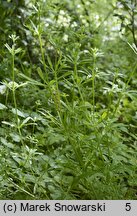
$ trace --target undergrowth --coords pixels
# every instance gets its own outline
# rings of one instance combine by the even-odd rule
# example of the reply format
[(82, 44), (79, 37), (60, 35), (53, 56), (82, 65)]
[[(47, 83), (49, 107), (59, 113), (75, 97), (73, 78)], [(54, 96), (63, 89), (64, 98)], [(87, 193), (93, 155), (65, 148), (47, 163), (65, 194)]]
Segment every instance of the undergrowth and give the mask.
[[(96, 43), (88, 32), (88, 28), (83, 26), (80, 19), (77, 24), (78, 15), (74, 13), (70, 22), (69, 13), (65, 15), (65, 5), (55, 5), (48, 2), (46, 9), (43, 9), (42, 0), (40, 3), (28, 6), (28, 11), (24, 15), (23, 35), (26, 34), (24, 41), (13, 32), (5, 43), (2, 54), (3, 58), (1, 69), (2, 73), (0, 89), (0, 118), (1, 122), (0, 139), (0, 199), (59, 199), (63, 200), (74, 199), (136, 199), (137, 181), (137, 127), (136, 125), (137, 115), (136, 64), (132, 64), (132, 68), (127, 64), (128, 72), (123, 66), (119, 67), (115, 65), (117, 60), (117, 64), (121, 65), (121, 58), (116, 56), (115, 51), (110, 57), (106, 48), (102, 46), (97, 48)], [(126, 48), (136, 58), (137, 51), (135, 46), (126, 44)], [(62, 15), (65, 17), (63, 22), (60, 21)], [(75, 6), (70, 4), (70, 9)], [(48, 27), (45, 29), (45, 21)], [(124, 52), (118, 55), (123, 55)]]

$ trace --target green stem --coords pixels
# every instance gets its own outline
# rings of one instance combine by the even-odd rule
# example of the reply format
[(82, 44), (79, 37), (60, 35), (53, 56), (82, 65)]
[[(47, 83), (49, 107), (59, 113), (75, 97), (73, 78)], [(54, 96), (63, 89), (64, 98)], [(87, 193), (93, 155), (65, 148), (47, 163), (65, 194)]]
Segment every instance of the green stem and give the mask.
[(93, 105), (93, 115), (95, 112), (95, 69), (96, 61), (94, 56), (93, 66), (92, 75), (92, 97), (93, 103), (92, 101)]
[(40, 47), (40, 49), (42, 57), (42, 61), (45, 73), (46, 73), (46, 81), (48, 84), (48, 74), (47, 73), (45, 60), (43, 47), (42, 42), (41, 34), (38, 35), (38, 36)]
[[(79, 94), (82, 101), (84, 101), (83, 96), (81, 91), (80, 86), (78, 82), (78, 77), (79, 79), (78, 75), (77, 62), (77, 56), (76, 56), (74, 64), (74, 77), (75, 75), (74, 80), (74, 87), (75, 85), (76, 84), (76, 85), (78, 89)], [(76, 83), (75, 83), (75, 82), (76, 82)]]
[(13, 52), (12, 57), (12, 80), (13, 84), (12, 82), (12, 88), (13, 100), (16, 114), (16, 122), (18, 126), (18, 120), (17, 109), (17, 105), (15, 91), (15, 72), (14, 67), (15, 55)]
[(12, 56), (12, 83), (13, 81), (12, 88), (13, 100), (15, 111), (16, 121), (17, 127), (21, 141), (22, 145), (23, 144), (22, 135), (20, 128), (19, 122), (18, 119), (17, 108), (17, 104), (15, 90), (15, 71), (14, 67), (15, 57), (15, 53), (13, 53)]

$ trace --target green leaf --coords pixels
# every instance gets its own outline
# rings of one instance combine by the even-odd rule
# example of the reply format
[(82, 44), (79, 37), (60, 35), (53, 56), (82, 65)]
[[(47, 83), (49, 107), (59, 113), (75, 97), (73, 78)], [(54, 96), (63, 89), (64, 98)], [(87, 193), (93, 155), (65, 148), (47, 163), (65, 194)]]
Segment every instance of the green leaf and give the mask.
[(25, 118), (26, 117), (25, 113), (24, 113), (21, 111), (17, 109), (13, 108), (11, 109), (13, 110), (11, 110), (13, 114), (15, 114), (16, 116), (16, 114), (21, 117)]
[(45, 82), (44, 74), (43, 73), (40, 67), (39, 68), (38, 66), (37, 71), (41, 79)]
[(15, 124), (5, 121), (2, 121), (2, 124), (9, 125), (7, 126), (15, 127)]
[(7, 107), (1, 103), (0, 104), (0, 110), (8, 109), (7, 108)]
[(103, 121), (107, 116), (107, 112), (103, 112), (102, 116), (101, 117)]
[(6, 91), (7, 88), (6, 85), (0, 85), (0, 94), (2, 94), (3, 95)]
[(12, 55), (13, 51), (11, 47), (6, 43), (5, 46)]
[(20, 136), (18, 134), (14, 133), (10, 133), (10, 135), (15, 142), (20, 142), (21, 140)]
[(0, 139), (2, 144), (5, 146), (7, 146), (9, 148), (13, 149), (14, 147), (14, 145), (13, 144), (9, 142), (5, 139), (1, 137)]

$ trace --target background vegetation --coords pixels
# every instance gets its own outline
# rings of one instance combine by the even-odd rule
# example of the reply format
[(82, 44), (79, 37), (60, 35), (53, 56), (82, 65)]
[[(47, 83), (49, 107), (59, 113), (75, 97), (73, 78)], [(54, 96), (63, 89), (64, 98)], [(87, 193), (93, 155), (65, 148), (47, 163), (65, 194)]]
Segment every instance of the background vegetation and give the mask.
[(0, 4), (0, 63), (0, 172), (0, 199), (130, 199), (137, 199), (137, 86), (137, 0), (110, 1), (104, 0), (70, 0), (38, 0), (22, 0), (18, 1), (2, 0)]

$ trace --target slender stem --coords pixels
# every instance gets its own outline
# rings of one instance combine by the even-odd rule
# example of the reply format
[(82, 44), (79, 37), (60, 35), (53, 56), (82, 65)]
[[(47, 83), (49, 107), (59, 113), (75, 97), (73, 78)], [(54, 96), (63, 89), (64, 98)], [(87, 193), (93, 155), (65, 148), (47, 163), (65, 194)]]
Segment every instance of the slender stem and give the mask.
[(114, 85), (118, 76), (118, 70), (117, 70), (115, 75), (113, 79), (112, 86), (112, 88), (110, 92), (109, 93), (108, 100), (109, 100), (107, 112), (107, 117), (108, 117), (111, 110), (111, 106), (113, 98), (113, 91)]
[(94, 57), (93, 64), (92, 77), (92, 99), (93, 101), (92, 100), (93, 106), (93, 115), (95, 112), (95, 70), (96, 60), (94, 56), (93, 59)]
[(57, 72), (56, 68), (54, 71), (55, 85), (56, 85), (55, 90), (55, 98), (56, 96), (55, 100), (57, 112), (60, 113), (61, 109), (60, 96), (59, 88), (58, 83)]
[(17, 104), (15, 90), (15, 68), (14, 70), (15, 66), (15, 51), (13, 51), (12, 56), (12, 83), (13, 81), (12, 85), (12, 89), (13, 99), (15, 111), (16, 121), (17, 127), (21, 141), (22, 145), (23, 144), (22, 135), (20, 128), (20, 127), (18, 119), (17, 108)]
[[(76, 84), (76, 85), (78, 89), (79, 94), (82, 101), (84, 101), (83, 96), (81, 91), (80, 86), (78, 82), (78, 77), (79, 79), (78, 75), (77, 62), (77, 57), (78, 53), (75, 57), (74, 66), (74, 87), (75, 85)], [(75, 83), (75, 82), (76, 82), (76, 83)]]
[(48, 74), (47, 73), (45, 60), (43, 47), (42, 42), (41, 34), (38, 35), (38, 36), (40, 47), (40, 49), (42, 57), (42, 61), (45, 73), (46, 73), (46, 81), (48, 84)]
[(15, 91), (15, 74), (14, 65), (15, 57), (15, 53), (13, 53), (12, 56), (12, 80), (13, 84), (12, 82), (12, 88), (13, 100), (16, 114), (16, 122), (18, 126), (18, 120), (17, 109), (17, 105)]

